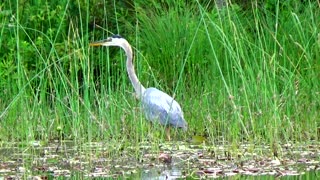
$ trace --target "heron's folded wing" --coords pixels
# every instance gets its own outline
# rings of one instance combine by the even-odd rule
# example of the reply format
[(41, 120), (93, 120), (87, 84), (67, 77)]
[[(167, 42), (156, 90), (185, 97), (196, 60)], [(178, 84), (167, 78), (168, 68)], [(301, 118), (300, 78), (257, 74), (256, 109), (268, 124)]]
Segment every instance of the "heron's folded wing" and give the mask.
[(165, 93), (161, 91), (154, 88), (148, 88), (145, 93), (144, 97), (142, 101), (145, 112), (148, 120), (153, 121), (157, 118), (159, 120), (161, 124), (170, 124), (174, 125), (179, 123), (183, 118), (183, 114), (181, 108), (177, 102), (171, 97)]

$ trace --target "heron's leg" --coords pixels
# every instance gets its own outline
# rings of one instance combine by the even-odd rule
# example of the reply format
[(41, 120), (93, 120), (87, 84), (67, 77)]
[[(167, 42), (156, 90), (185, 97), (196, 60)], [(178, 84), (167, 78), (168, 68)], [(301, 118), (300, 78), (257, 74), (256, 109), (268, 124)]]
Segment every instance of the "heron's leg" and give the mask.
[(166, 132), (167, 140), (170, 141), (171, 141), (170, 134), (170, 127), (168, 125), (166, 128)]

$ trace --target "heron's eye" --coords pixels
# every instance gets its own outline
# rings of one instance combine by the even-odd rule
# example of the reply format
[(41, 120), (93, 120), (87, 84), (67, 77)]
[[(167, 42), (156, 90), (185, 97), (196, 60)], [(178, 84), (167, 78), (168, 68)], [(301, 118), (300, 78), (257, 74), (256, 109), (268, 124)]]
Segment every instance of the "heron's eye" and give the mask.
[(111, 42), (112, 40), (112, 38), (110, 37), (106, 39), (105, 38), (104, 42)]

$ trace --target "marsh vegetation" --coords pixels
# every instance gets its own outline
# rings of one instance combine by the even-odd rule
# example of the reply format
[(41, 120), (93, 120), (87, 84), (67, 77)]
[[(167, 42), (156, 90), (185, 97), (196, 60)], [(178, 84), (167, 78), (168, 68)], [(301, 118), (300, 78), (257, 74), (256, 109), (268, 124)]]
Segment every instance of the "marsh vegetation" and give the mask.
[[(207, 176), (206, 171), (220, 177), (230, 172), (238, 174), (251, 168), (246, 165), (265, 163), (251, 173), (275, 172), (272, 176), (278, 175), (283, 169), (275, 169), (270, 163), (279, 161), (280, 165), (294, 163), (293, 171), (300, 175), (309, 169), (319, 170), (319, 150), (320, 116), (320, 6), (318, 1), (275, 0), (253, 1), (246, 3), (235, 1), (219, 8), (211, 1), (196, 1), (188, 3), (181, 1), (98, 1), (21, 1), (4, 1), (0, 7), (0, 176), (26, 176), (39, 175), (40, 162), (46, 163), (45, 173), (56, 171), (48, 167), (56, 167), (60, 170), (69, 169), (68, 176), (74, 172), (87, 176), (100, 171), (109, 175), (131, 173), (143, 172), (146, 164), (167, 167), (158, 157), (164, 152), (172, 157), (174, 162), (178, 159), (182, 166), (176, 166), (183, 176)], [(173, 142), (166, 142), (164, 128), (146, 122), (126, 73), (124, 52), (117, 48), (103, 48), (93, 49), (88, 46), (90, 42), (108, 37), (111, 33), (123, 35), (133, 47), (135, 56), (135, 68), (142, 83), (147, 87), (156, 87), (175, 97), (182, 107), (189, 126), (188, 132), (171, 131)], [(234, 168), (224, 167), (227, 165), (246, 168), (233, 172)], [(8, 167), (13, 173), (2, 172)], [(301, 164), (312, 164), (300, 166), (299, 160), (306, 161)], [(123, 168), (128, 161), (131, 168)], [(217, 151), (221, 145), (221, 156)], [(211, 149), (218, 154), (212, 155)], [(202, 150), (203, 158), (198, 155)], [(191, 161), (197, 161), (193, 167)], [(198, 143), (199, 147), (193, 148)]]

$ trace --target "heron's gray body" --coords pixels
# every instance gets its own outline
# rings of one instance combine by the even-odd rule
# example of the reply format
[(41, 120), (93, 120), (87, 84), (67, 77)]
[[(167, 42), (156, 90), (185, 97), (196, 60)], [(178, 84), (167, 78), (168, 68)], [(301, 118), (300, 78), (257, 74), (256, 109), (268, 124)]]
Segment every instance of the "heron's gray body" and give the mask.
[(182, 128), (183, 130), (187, 130), (187, 124), (185, 120), (184, 119), (183, 113), (179, 104), (171, 97), (167, 94), (155, 88), (147, 88), (143, 94), (142, 99), (142, 106), (145, 113), (146, 119), (152, 122), (158, 122), (162, 125), (168, 126), (172, 126), (178, 128)]

